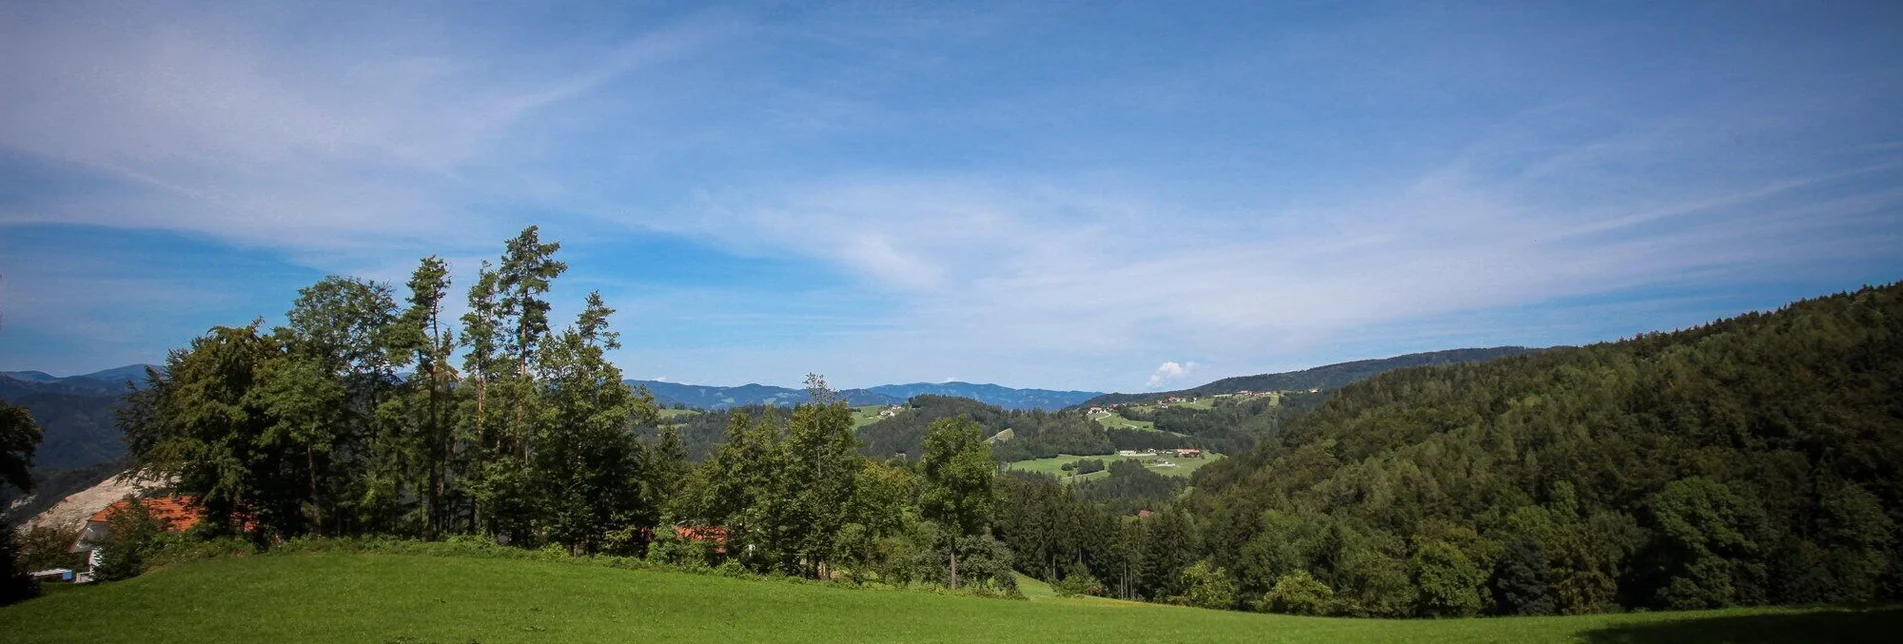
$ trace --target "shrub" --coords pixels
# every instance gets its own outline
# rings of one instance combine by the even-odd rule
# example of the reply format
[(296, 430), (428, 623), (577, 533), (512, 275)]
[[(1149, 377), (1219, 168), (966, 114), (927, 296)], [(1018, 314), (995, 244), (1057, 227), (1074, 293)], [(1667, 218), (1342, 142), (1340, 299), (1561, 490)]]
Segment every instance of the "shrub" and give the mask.
[(1451, 616), (1470, 616), (1479, 611), (1482, 601), (1478, 590), (1486, 580), (1486, 576), (1458, 547), (1442, 542), (1428, 542), (1420, 547), (1412, 558), (1411, 563), (1414, 569), (1414, 581), (1419, 590), (1419, 610), (1426, 615)]
[(1008, 568), (1004, 570), (995, 572), (992, 577), (991, 584), (1004, 598), (1025, 598), (1018, 586), (1016, 573)]
[(143, 503), (131, 496), (126, 496), (126, 507), (110, 515), (108, 522), (108, 535), (99, 546), (102, 561), (95, 569), (98, 580), (105, 581), (128, 579), (143, 573), (148, 567), (147, 559), (157, 553), (161, 546), (164, 527)]
[(1328, 585), (1316, 579), (1306, 571), (1298, 571), (1280, 576), (1272, 588), (1257, 605), (1259, 611), (1301, 615), (1320, 615), (1328, 613), (1334, 599), (1334, 592)]
[(1547, 615), (1555, 612), (1551, 573), (1544, 554), (1532, 539), (1523, 536), (1512, 543), (1501, 557), (1496, 561), (1492, 589), (1498, 611), (1507, 615)]
[(68, 552), (80, 534), (78, 528), (62, 528), (40, 525), (15, 535), (21, 569), (27, 571), (55, 568), (82, 569), (86, 566), (86, 554)]
[(146, 569), (151, 569), (199, 560), (249, 555), (257, 553), (257, 547), (251, 542), (241, 538), (229, 537), (213, 539), (201, 539), (182, 534), (168, 533), (159, 536), (146, 559)]
[(1235, 604), (1235, 587), (1226, 570), (1212, 565), (1206, 560), (1200, 560), (1183, 571), (1185, 598), (1188, 605), (1212, 609), (1228, 609)]
[(1071, 597), (1083, 595), (1089, 595), (1098, 596), (1104, 594), (1105, 589), (1098, 579), (1091, 575), (1087, 568), (1080, 563), (1073, 562), (1064, 575), (1057, 583), (1053, 584), (1053, 588), (1059, 597)]
[(752, 573), (736, 560), (730, 559), (723, 562), (718, 566), (714, 568), (714, 573), (720, 576), (732, 578), (744, 578), (752, 576)]

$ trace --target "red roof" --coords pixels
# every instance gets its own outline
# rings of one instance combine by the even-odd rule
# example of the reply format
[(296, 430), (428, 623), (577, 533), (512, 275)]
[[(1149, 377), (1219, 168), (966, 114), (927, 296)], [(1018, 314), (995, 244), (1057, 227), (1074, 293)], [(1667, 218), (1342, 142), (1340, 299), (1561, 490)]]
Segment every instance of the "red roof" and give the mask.
[(678, 525), (673, 528), (676, 536), (686, 540), (710, 542), (714, 544), (716, 553), (724, 554), (728, 534), (725, 528), (714, 526), (684, 526)]
[[(198, 507), (193, 497), (183, 496), (143, 499), (138, 501), (169, 531), (185, 531), (196, 525), (202, 519), (202, 509)], [(92, 522), (108, 522), (113, 514), (128, 507), (128, 501), (120, 500), (93, 514), (87, 521)]]

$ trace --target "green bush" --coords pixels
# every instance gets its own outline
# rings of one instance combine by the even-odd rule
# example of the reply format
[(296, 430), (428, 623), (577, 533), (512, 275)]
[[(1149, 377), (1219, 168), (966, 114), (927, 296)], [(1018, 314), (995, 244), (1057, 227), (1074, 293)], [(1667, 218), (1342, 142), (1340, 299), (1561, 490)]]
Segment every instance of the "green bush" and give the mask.
[(79, 570), (86, 568), (86, 554), (69, 552), (70, 547), (78, 538), (79, 530), (75, 528), (62, 528), (40, 525), (14, 535), (21, 569), (27, 571), (60, 568)]
[(94, 569), (98, 579), (102, 581), (124, 580), (142, 574), (148, 567), (147, 559), (155, 555), (164, 543), (164, 527), (143, 503), (131, 496), (126, 496), (126, 507), (110, 515), (108, 522), (108, 535), (99, 545), (102, 563)]
[(1059, 597), (1072, 597), (1084, 595), (1101, 596), (1105, 591), (1104, 586), (1080, 563), (1074, 562), (1066, 571), (1063, 577), (1052, 586)]
[(1229, 609), (1235, 604), (1235, 586), (1226, 570), (1212, 565), (1206, 560), (1199, 560), (1183, 571), (1185, 593), (1184, 597), (1188, 605), (1212, 609)]
[(1429, 542), (1422, 545), (1411, 559), (1415, 583), (1419, 590), (1419, 609), (1422, 614), (1434, 616), (1471, 616), (1480, 610), (1482, 601), (1479, 591), (1487, 577), (1459, 548), (1443, 542)]
[(1334, 592), (1328, 585), (1316, 579), (1306, 571), (1297, 571), (1279, 577), (1272, 588), (1257, 604), (1258, 611), (1300, 615), (1321, 615), (1329, 613), (1334, 600)]

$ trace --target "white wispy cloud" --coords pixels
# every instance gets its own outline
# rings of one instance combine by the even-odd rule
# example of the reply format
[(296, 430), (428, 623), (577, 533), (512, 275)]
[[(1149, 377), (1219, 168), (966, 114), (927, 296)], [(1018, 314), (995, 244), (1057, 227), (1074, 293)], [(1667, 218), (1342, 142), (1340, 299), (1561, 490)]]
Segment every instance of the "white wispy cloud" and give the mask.
[(8, 96), (5, 118), (0, 118), (0, 150), (90, 170), (96, 188), (15, 207), (1, 214), (0, 223), (47, 222), (185, 230), (253, 244), (310, 252), (336, 263), (335, 252), (364, 250), (371, 256), (424, 242), (453, 246), (500, 238), (511, 224), (473, 205), (502, 192), (501, 203), (532, 201), (534, 181), (510, 172), (510, 158), (522, 153), (518, 130), (525, 121), (662, 63), (689, 57), (728, 34), (724, 25), (694, 22), (662, 27), (612, 45), (550, 43), (537, 59), (504, 60), (471, 45), (425, 36), (367, 46), (352, 35), (319, 31), (295, 44), (274, 36), (289, 22), (309, 16), (267, 14), (249, 19), (169, 4), (99, 5), (78, 2), (11, 6), (0, 15), (0, 88)]
[[(849, 384), (916, 380), (919, 373), (953, 373), (1025, 386), (1133, 387), (1258, 370), (1376, 333), (1392, 344), (1463, 331), (1450, 323), (1493, 311), (1636, 291), (1844, 274), (1842, 266), (1893, 259), (1903, 240), (1896, 131), (1823, 129), (1850, 122), (1884, 88), (1850, 81), (1797, 95), (1752, 92), (1633, 108), (1623, 99), (1658, 87), (1597, 88), (1570, 77), (1543, 84), (1490, 47), (1432, 47), (1445, 32), (1393, 17), (1244, 52), (1186, 47), (1158, 69), (1127, 61), (1106, 77), (1046, 72), (1009, 89), (991, 73), (1018, 71), (1017, 59), (972, 63), (968, 55), (1066, 22), (1039, 9), (987, 12), (898, 11), (870, 18), (835, 10), (774, 22), (715, 12), (657, 19), (641, 26), (564, 38), (389, 9), (352, 17), (337, 29), (298, 29), (310, 16), (291, 8), (72, 3), (0, 5), (0, 154), (64, 178), (0, 202), (0, 224), (51, 223), (178, 231), (278, 253), (295, 264), (401, 282), (420, 254), (444, 253), (466, 283), (477, 262), (524, 223), (545, 223), (549, 237), (604, 243), (650, 235), (682, 236), (741, 257), (787, 258), (831, 268), (877, 307), (845, 312), (847, 295), (641, 286), (578, 265), (570, 278), (617, 291), (629, 312), (659, 311), (678, 327), (745, 328), (750, 345), (712, 336), (624, 350), (628, 364), (702, 382), (753, 379), (791, 383), (815, 368)], [(99, 294), (188, 292), (176, 287), (54, 277), (9, 291), (45, 306), (9, 319), (54, 327)], [(815, 300), (813, 307), (764, 312), (747, 304), (764, 296)], [(1318, 105), (1362, 112), (1342, 124), (1310, 117)], [(1546, 337), (1499, 321), (1487, 338)], [(1617, 49), (1587, 38), (1552, 45), (1589, 53)], [(1525, 90), (1495, 101), (1457, 94), (1491, 88)], [(1372, 113), (1364, 105), (1417, 102), (1429, 107)], [(1209, 115), (1236, 119), (1229, 129), (1205, 129)]]
[[(908, 296), (894, 326), (908, 331), (867, 341), (900, 362), (958, 360), (967, 347), (1073, 356), (1101, 355), (1138, 347), (1228, 356), (1223, 373), (1245, 372), (1282, 354), (1352, 337), (1359, 329), (1455, 314), (1659, 287), (1686, 287), (1823, 270), (1816, 257), (1878, 258), (1903, 237), (1894, 225), (1903, 195), (1881, 183), (1857, 184), (1857, 179), (1898, 175), (1893, 164), (1767, 180), (1742, 175), (1728, 184), (1653, 198), (1616, 198), (1620, 185), (1649, 182), (1644, 172), (1598, 181), (1589, 195), (1476, 172), (1459, 159), (1443, 169), (1342, 202), (1254, 212), (1196, 212), (1188, 205), (1166, 206), (1142, 191), (1044, 179), (971, 177), (833, 182), (790, 188), (788, 198), (753, 207), (728, 203), (712, 218), (690, 218), (743, 245), (783, 243), (782, 249), (838, 263)], [(1591, 152), (1606, 164), (1645, 165), (1643, 146), (1598, 146)], [(871, 258), (852, 244), (861, 239), (878, 239), (878, 254)], [(1145, 384), (1154, 387), (1171, 374), (1159, 371)]]

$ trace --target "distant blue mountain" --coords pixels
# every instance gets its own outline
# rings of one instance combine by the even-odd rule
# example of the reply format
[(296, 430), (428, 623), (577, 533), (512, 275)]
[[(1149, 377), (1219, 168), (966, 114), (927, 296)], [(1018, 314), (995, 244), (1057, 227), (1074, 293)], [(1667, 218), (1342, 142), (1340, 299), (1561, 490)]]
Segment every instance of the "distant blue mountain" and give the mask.
[(35, 453), (35, 465), (47, 468), (73, 468), (86, 467), (120, 458), (125, 453), (114, 414), (126, 392), (125, 384), (79, 377), (40, 379), (21, 378), (18, 372), (0, 372), (0, 400), (26, 408), (43, 431), (42, 441)]
[(978, 384), (953, 381), (941, 383), (917, 383), (898, 385), (882, 385), (868, 388), (869, 391), (887, 395), (900, 400), (928, 394), (972, 399), (1009, 410), (1057, 410), (1076, 405), (1103, 394), (1102, 392), (1046, 390), (1042, 389), (1018, 389), (992, 384)]
[[(628, 384), (645, 388), (655, 396), (657, 403), (666, 406), (684, 405), (692, 408), (718, 410), (747, 406), (789, 406), (806, 401), (808, 396), (806, 390), (756, 384), (729, 387), (685, 384), (650, 380), (627, 380)], [(848, 403), (856, 406), (896, 404), (905, 400), (861, 389), (840, 391)]]
[(151, 367), (163, 372), (165, 368), (154, 365), (136, 364), (96, 372), (74, 377), (111, 383), (116, 385), (129, 381), (136, 383), (143, 384), (145, 380), (147, 367)]
[[(98, 392), (116, 395), (124, 393), (124, 383), (131, 382), (143, 385), (148, 365), (134, 364), (81, 375), (62, 377), (51, 375), (41, 371), (0, 371), (0, 377), (9, 378), (17, 382), (47, 385), (65, 393), (77, 393), (81, 394)], [(154, 367), (163, 371), (162, 367)]]
[(26, 382), (47, 382), (58, 380), (58, 377), (39, 371), (0, 371), (0, 377), (7, 377)]
[[(1056, 410), (1087, 400), (1101, 394), (1094, 392), (1059, 391), (1033, 389), (1016, 389), (997, 385), (949, 382), (945, 383), (918, 383), (903, 385), (883, 385), (869, 388), (844, 390), (839, 393), (853, 406), (899, 404), (917, 395), (929, 394), (969, 398), (1008, 409), (1033, 409)], [(695, 408), (716, 410), (755, 405), (788, 406), (807, 400), (807, 391), (799, 389), (753, 384), (731, 387), (695, 385), (646, 380), (629, 380), (629, 384), (646, 387), (664, 407), (680, 404)]]

